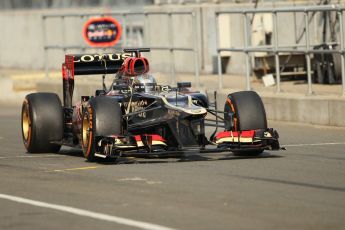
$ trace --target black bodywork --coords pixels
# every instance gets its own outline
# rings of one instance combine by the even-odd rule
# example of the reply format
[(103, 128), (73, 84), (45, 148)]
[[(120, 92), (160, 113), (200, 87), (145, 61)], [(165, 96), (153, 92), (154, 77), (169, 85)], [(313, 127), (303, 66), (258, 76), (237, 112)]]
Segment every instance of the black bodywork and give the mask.
[[(234, 123), (232, 119), (235, 115), (228, 111), (220, 111), (217, 107), (217, 96), (214, 92), (214, 101), (210, 102), (207, 96), (199, 92), (190, 91), (190, 83), (178, 83), (176, 87), (157, 85), (153, 91), (148, 92), (130, 89), (129, 85), (120, 81), (115, 81), (111, 87), (98, 90), (91, 96), (83, 96), (77, 105), (72, 105), (72, 99), (74, 87), (74, 76), (79, 75), (104, 74), (117, 74), (121, 68), (126, 58), (140, 57), (140, 53), (149, 51), (149, 49), (125, 49), (124, 52), (100, 55), (67, 55), (62, 67), (63, 79), (64, 137), (60, 144), (76, 147), (82, 147), (82, 119), (84, 111), (88, 108), (90, 100), (96, 97), (107, 97), (118, 102), (121, 108), (122, 114), (121, 120), (122, 132), (106, 136), (96, 136), (94, 141), (96, 145), (96, 156), (105, 157), (117, 157), (121, 155), (153, 154), (158, 155), (192, 152), (216, 152), (225, 151), (242, 152), (261, 151), (265, 149), (276, 150), (280, 149), (277, 132), (272, 129), (256, 129), (251, 143), (245, 143), (240, 140), (241, 130), (234, 130)], [(238, 140), (231, 142), (227, 141), (223, 142), (216, 139), (219, 132), (227, 132), (236, 133)], [(215, 127), (214, 131), (210, 137), (206, 137), (205, 130), (206, 126)], [(164, 140), (164, 144), (153, 144), (152, 134)], [(138, 145), (138, 135), (142, 144)]]

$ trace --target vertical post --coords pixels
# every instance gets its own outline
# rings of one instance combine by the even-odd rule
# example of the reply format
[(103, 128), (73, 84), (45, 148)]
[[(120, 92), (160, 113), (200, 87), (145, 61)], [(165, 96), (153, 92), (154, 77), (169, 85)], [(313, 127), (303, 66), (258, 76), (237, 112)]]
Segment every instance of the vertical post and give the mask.
[(44, 64), (45, 76), (46, 80), (49, 76), (47, 75), (49, 75), (48, 70), (48, 50), (46, 42), (47, 38), (46, 40), (46, 27), (45, 25), (46, 17), (44, 14), (42, 17), (42, 30), (43, 40), (44, 56)]
[(216, 12), (215, 24), (216, 32), (216, 43), (217, 59), (218, 77), (219, 89), (220, 91), (223, 87), (223, 81), (222, 70), (221, 57), (219, 43), (220, 36), (219, 35), (219, 14), (220, 13)]
[(123, 30), (123, 36), (122, 47), (127, 47), (127, 16), (124, 12), (122, 15), (123, 20), (122, 24)]
[(194, 49), (193, 51), (194, 55), (195, 73), (195, 80), (197, 89), (199, 89), (200, 85), (199, 64), (199, 42), (197, 26), (197, 17), (196, 12), (192, 12), (191, 17), (192, 15), (193, 31), (192, 29), (194, 36), (194, 42), (193, 40), (194, 45)]
[(341, 8), (338, 13), (339, 17), (340, 33), (340, 46), (341, 54), (340, 52), (341, 58), (341, 65), (342, 83), (342, 96), (345, 96), (345, 53), (344, 51), (345, 45), (343, 21), (343, 11)]
[[(60, 20), (61, 26), (61, 30), (62, 42), (62, 46), (65, 47), (66, 45), (66, 36), (65, 21), (65, 16), (62, 15), (61, 18), (61, 22)], [(63, 48), (64, 50), (66, 49), (64, 48)]]
[(279, 45), (278, 36), (278, 26), (277, 17), (277, 13), (275, 10), (273, 13), (274, 35), (274, 49), (275, 61), (276, 79), (276, 93), (280, 93), (281, 91), (280, 82), (281, 84), (280, 73), (280, 65), (279, 54), (277, 50), (278, 50), (278, 43)]
[(313, 43), (316, 44), (322, 43), (319, 41), (319, 37), (315, 34), (318, 34), (319, 23), (316, 16), (316, 12), (312, 12), (314, 13), (314, 16), (312, 18), (314, 29), (313, 28), (314, 32), (314, 36), (313, 34), (314, 39)]
[(175, 68), (174, 59), (174, 50), (173, 48), (174, 44), (173, 35), (174, 37), (173, 29), (172, 14), (170, 11), (168, 14), (168, 25), (169, 35), (168, 33), (169, 39), (169, 46), (170, 58), (171, 76), (171, 84), (174, 85), (176, 84)]
[(150, 40), (149, 36), (150, 38), (149, 21), (149, 17), (148, 13), (144, 13), (144, 18), (145, 16), (144, 23), (144, 36), (145, 36), (144, 38), (145, 46), (149, 47), (150, 45)]
[(306, 55), (307, 67), (307, 71), (308, 89), (308, 95), (310, 95), (313, 93), (312, 88), (311, 68), (310, 50), (309, 32), (309, 12), (306, 10), (304, 13), (305, 17), (305, 21), (306, 41), (306, 49), (305, 51)]
[[(85, 22), (84, 21), (85, 15), (81, 14), (80, 16), (82, 27)], [(81, 46), (81, 51), (84, 53), (86, 49), (86, 46), (84, 45)], [(81, 41), (80, 44), (83, 44), (83, 41)]]
[(250, 55), (248, 50), (249, 44), (248, 37), (248, 22), (249, 22), (248, 18), (248, 14), (245, 12), (243, 13), (244, 19), (244, 41), (246, 60), (245, 59), (246, 67), (246, 90), (251, 90), (250, 77)]
[(133, 26), (133, 22), (131, 20), (128, 27), (129, 33), (127, 37), (127, 46), (131, 47), (133, 44), (134, 30)]
[[(297, 39), (298, 39), (297, 36), (297, 28), (296, 15), (296, 11), (293, 12), (294, 26), (294, 37), (295, 39), (294, 38), (295, 41), (296, 46), (298, 42)], [(293, 7), (297, 6), (295, 5), (295, 1), (293, 1)]]

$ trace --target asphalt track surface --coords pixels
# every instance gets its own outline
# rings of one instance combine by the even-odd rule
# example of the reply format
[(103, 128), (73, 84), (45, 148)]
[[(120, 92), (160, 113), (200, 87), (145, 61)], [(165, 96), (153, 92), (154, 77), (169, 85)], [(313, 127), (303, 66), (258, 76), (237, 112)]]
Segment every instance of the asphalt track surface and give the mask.
[(0, 229), (156, 229), (160, 230), (169, 229), (311, 229), (345, 229), (345, 129), (276, 122), (268, 122), (280, 132), (282, 145), (286, 146), (287, 151), (265, 152), (261, 157), (249, 158), (234, 157), (231, 153), (199, 155), (190, 156), (183, 159), (170, 158), (166, 159), (124, 159), (122, 163), (116, 165), (110, 162), (90, 163), (86, 162), (79, 151), (67, 148), (56, 154), (26, 154), (21, 140), (20, 123), (20, 108), (16, 106), (7, 106), (1, 105), (0, 117)]

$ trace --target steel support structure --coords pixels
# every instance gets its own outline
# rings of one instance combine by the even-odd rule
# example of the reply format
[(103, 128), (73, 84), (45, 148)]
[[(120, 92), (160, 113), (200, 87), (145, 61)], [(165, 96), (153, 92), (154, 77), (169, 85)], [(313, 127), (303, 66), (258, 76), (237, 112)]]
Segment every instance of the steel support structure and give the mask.
[[(290, 7), (280, 8), (243, 9), (223, 10), (215, 11), (216, 37), (216, 43), (218, 66), (219, 89), (223, 89), (223, 78), (221, 70), (221, 58), (220, 53), (223, 51), (240, 52), (246, 54), (246, 89), (251, 89), (250, 80), (248, 81), (249, 72), (251, 67), (247, 65), (249, 53), (258, 52), (267, 52), (274, 53), (275, 57), (276, 81), (276, 92), (281, 93), (279, 53), (301, 54), (305, 54), (306, 58), (308, 87), (307, 93), (308, 95), (313, 94), (312, 85), (311, 55), (316, 53), (331, 54), (337, 54), (341, 55), (341, 64), (342, 86), (342, 95), (345, 96), (345, 43), (344, 26), (343, 24), (345, 7), (341, 5), (322, 5), (320, 6)], [(248, 14), (255, 14), (257, 13), (271, 13), (273, 17), (273, 26), (274, 44), (273, 45), (255, 46), (257, 47), (248, 46), (249, 32), (246, 21), (244, 24), (244, 43), (243, 47), (219, 47), (219, 16), (223, 14), (231, 14), (244, 15), (245, 22)], [(314, 49), (310, 42), (309, 25), (310, 12), (337, 12), (340, 28), (340, 50), (320, 50)], [(305, 21), (305, 44), (303, 45), (296, 44), (286, 45), (280, 45), (278, 39), (279, 35), (277, 18), (279, 13), (299, 13), (297, 12), (303, 13)]]

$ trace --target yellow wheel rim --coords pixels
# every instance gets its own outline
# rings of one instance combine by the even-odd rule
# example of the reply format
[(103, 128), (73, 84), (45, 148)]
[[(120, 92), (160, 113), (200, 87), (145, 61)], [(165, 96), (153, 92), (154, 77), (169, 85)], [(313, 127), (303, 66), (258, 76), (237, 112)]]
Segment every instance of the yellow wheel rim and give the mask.
[(25, 143), (26, 142), (30, 141), (29, 140), (31, 129), (31, 122), (30, 118), (29, 107), (27, 103), (28, 102), (25, 102), (22, 114), (22, 130)]
[(82, 129), (82, 144), (84, 149), (87, 149), (89, 144), (90, 130), (89, 124), (89, 120), (87, 114), (84, 114), (83, 118)]

